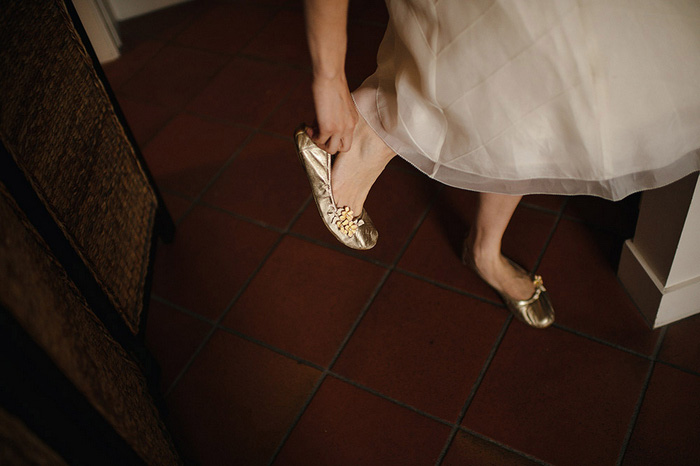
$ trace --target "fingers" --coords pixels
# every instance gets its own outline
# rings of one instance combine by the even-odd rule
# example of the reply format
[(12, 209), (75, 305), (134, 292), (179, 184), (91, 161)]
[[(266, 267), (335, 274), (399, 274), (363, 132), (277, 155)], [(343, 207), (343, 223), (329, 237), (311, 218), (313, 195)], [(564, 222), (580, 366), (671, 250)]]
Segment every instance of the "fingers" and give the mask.
[(339, 151), (341, 152), (345, 152), (349, 151), (352, 145), (352, 133), (349, 133), (346, 137), (342, 137), (340, 138), (340, 142)]
[[(330, 153), (333, 154), (337, 153), (340, 149), (340, 143), (341, 139), (339, 135), (334, 135), (332, 136), (326, 140), (325, 145), (326, 146), (324, 150), (325, 150)], [(323, 139), (323, 137), (320, 138)]]
[(352, 129), (342, 133), (324, 132), (318, 129), (307, 129), (307, 133), (317, 146), (332, 154), (339, 152), (346, 152), (350, 150), (352, 143), (353, 133)]

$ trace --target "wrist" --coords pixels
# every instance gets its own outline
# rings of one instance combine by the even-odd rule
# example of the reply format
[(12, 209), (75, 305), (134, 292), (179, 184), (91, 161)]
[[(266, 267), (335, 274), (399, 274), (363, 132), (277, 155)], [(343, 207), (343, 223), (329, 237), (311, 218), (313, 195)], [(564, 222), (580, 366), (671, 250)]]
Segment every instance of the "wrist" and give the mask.
[(319, 67), (313, 69), (313, 76), (314, 80), (323, 81), (345, 81), (345, 74), (344, 69), (332, 68), (323, 68)]
[(314, 70), (313, 75), (315, 85), (316, 84), (324, 84), (339, 83), (343, 84), (346, 83), (345, 73), (343, 70), (339, 71), (335, 70)]

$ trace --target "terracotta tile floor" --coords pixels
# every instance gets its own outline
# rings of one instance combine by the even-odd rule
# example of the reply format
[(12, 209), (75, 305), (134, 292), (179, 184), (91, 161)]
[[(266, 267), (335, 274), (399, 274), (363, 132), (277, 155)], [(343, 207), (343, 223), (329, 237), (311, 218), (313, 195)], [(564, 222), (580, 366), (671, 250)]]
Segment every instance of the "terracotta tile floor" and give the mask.
[[(390, 163), (366, 203), (382, 235), (377, 249), (363, 254), (340, 247), (320, 223), (293, 148), (291, 134), (297, 123), (314, 117), (309, 95), (310, 73), (298, 0), (195, 1), (125, 22), (120, 27), (125, 44), (122, 58), (104, 67), (179, 229), (174, 243), (159, 246), (146, 340), (162, 368), (162, 387), (169, 410), (168, 422), (185, 457), (202, 465), (322, 465), (700, 464), (700, 315), (652, 332), (615, 278), (621, 243), (634, 232), (638, 195), (616, 203), (585, 197), (528, 196), (517, 210), (504, 241), (505, 253), (543, 274), (559, 314), (554, 328), (539, 332), (512, 320), (495, 293), (459, 263), (458, 251), (476, 195), (438, 185), (399, 160)], [(349, 30), (348, 76), (355, 84), (370, 72), (387, 17), (382, 0), (352, 0)]]

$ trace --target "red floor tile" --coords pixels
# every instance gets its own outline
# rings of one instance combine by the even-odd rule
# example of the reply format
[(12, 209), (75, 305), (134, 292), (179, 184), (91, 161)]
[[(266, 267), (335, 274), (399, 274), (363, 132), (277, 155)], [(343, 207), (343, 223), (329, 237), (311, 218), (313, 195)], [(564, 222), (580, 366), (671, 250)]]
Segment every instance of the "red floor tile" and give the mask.
[(241, 145), (250, 132), (227, 124), (209, 121), (193, 115), (181, 113), (159, 132), (144, 149), (144, 156), (159, 186), (191, 196), (196, 197)]
[(119, 98), (119, 104), (127, 120), (127, 123), (140, 147), (143, 148), (148, 141), (160, 130), (173, 115), (173, 110), (159, 105), (139, 102), (125, 97)]
[(385, 2), (382, 0), (354, 0), (350, 2), (349, 17), (352, 20), (356, 20), (371, 21), (377, 23), (385, 24), (388, 22), (389, 18)]
[(456, 436), (441, 466), (462, 466), (466, 465), (475, 466), (527, 466), (540, 464), (496, 445), (465, 432), (459, 431)]
[(254, 38), (271, 18), (274, 12), (268, 8), (264, 8), (251, 4), (216, 4), (194, 21), (175, 38), (175, 42), (191, 47), (230, 54), (236, 53)]
[(315, 118), (315, 113), (311, 90), (311, 84), (312, 80), (310, 75), (305, 75), (294, 89), (264, 124), (264, 128), (277, 133), (286, 137), (290, 137), (301, 123), (312, 125)]
[(697, 465), (700, 459), (700, 404), (698, 396), (700, 392), (700, 376), (685, 373), (658, 363), (655, 368), (635, 427), (623, 461), (623, 465)]
[(462, 423), (468, 428), (523, 452), (557, 465), (614, 464), (617, 458), (649, 367), (649, 361), (557, 329), (536, 330), (514, 322), (509, 328)]
[(531, 205), (544, 208), (555, 212), (559, 212), (562, 207), (564, 202), (567, 198), (566, 196), (548, 195), (534, 194), (536, 195), (529, 195), (523, 196), (522, 203), (526, 205)]
[[(421, 226), (399, 263), (401, 268), (500, 303), (498, 295), (472, 271), (461, 264), (461, 252), (463, 237), (467, 233), (469, 222), (475, 211), (477, 203), (477, 193), (451, 188), (446, 188)], [(503, 253), (531, 271), (555, 222), (555, 216), (519, 206), (516, 210), (503, 239)]]
[(645, 354), (651, 354), (661, 333), (650, 329), (616, 277), (616, 272), (611, 262), (619, 253), (619, 241), (612, 235), (598, 230), (594, 230), (581, 223), (565, 220), (561, 220), (546, 251), (538, 273), (542, 275), (557, 313), (557, 322), (562, 325)]
[(197, 205), (177, 228), (175, 240), (172, 244), (161, 246), (158, 251), (154, 274), (154, 293), (174, 303), (211, 319), (217, 319), (233, 297), (255, 269), (278, 237), (276, 233), (236, 219), (227, 214), (203, 207)]
[[(426, 209), (433, 194), (433, 186), (426, 177), (422, 177), (396, 170), (392, 168), (384, 171), (370, 192), (365, 207), (379, 232), (379, 239), (377, 245), (363, 254), (386, 263), (392, 264), (408, 239), (409, 235), (413, 232)], [(334, 236), (329, 232), (320, 218), (315, 203), (310, 203), (300, 218), (293, 227), (293, 231), (333, 244), (337, 242)]]
[(281, 10), (274, 18), (246, 47), (243, 51), (244, 54), (251, 55), (274, 61), (280, 61), (300, 66), (310, 66), (311, 62), (308, 50), (305, 28), (305, 20), (302, 12), (291, 10)]
[(318, 371), (222, 331), (218, 331), (212, 337), (168, 399), (176, 437), (181, 439), (186, 454), (200, 465), (242, 465), (251, 466), (268, 464), (269, 460), (311, 392), (320, 375)]
[(331, 465), (335, 466), (380, 465), (427, 465), (434, 464), (450, 432), (450, 428), (333, 378), (329, 377), (324, 382), (281, 451), (274, 464), (281, 466)]
[(505, 310), (434, 286), (395, 272), (384, 286), (347, 345), (333, 370), (339, 374), (416, 408), (450, 422), (455, 422), (507, 317)]
[(375, 72), (377, 65), (376, 57), (379, 46), (385, 31), (384, 27), (358, 22), (351, 22), (348, 26), (348, 40), (345, 69), (348, 76), (348, 80), (352, 90), (365, 79)]
[(172, 218), (177, 223), (189, 209), (192, 203), (192, 201), (178, 195), (167, 192), (162, 191), (161, 194), (165, 202), (167, 208)]
[(695, 315), (669, 325), (659, 354), (658, 359), (688, 369), (700, 374), (700, 315)]
[(310, 195), (308, 183), (303, 176), (293, 143), (290, 139), (282, 139), (257, 133), (203, 197), (203, 201), (284, 229), (293, 218)]
[(234, 58), (193, 101), (188, 108), (197, 113), (252, 126), (258, 126), (267, 118), (286, 95), (290, 92), (303, 76), (303, 72), (278, 65), (256, 61), (244, 58)]
[(122, 49), (120, 57), (116, 60), (103, 65), (104, 70), (112, 89), (118, 90), (121, 86), (139, 70), (148, 63), (151, 58), (164, 46), (164, 42), (156, 40), (145, 40), (137, 43), (130, 49), (127, 46)]
[(178, 108), (184, 105), (204, 87), (226, 62), (227, 57), (212, 53), (176, 46), (166, 45), (137, 73), (121, 87), (120, 92), (126, 96), (143, 102), (159, 104), (164, 106)]
[(638, 211), (640, 196), (639, 194), (634, 194), (618, 202), (614, 202), (592, 196), (570, 196), (564, 211), (564, 216), (582, 220), (586, 222), (606, 229), (618, 235), (623, 238), (631, 238), (634, 234), (634, 229), (638, 215)]
[(138, 42), (150, 39), (167, 40), (171, 39), (211, 7), (211, 2), (204, 0), (197, 0), (193, 1), (187, 1), (171, 7), (155, 11), (155, 12), (133, 18), (119, 23), (119, 29), (120, 35), (128, 47), (131, 42)]
[(148, 318), (146, 330), (146, 344), (161, 367), (161, 389), (164, 394), (211, 329), (211, 325), (187, 315), (165, 304), (155, 301), (151, 301), (148, 312)]
[(362, 309), (376, 287), (385, 270), (361, 260), (287, 236), (280, 244), (223, 321), (224, 325), (320, 365), (327, 367)]
[[(410, 163), (401, 157), (400, 156), (396, 156), (392, 158), (388, 166), (404, 171), (406, 171), (416, 175), (417, 176), (427, 176), (421, 172)], [(437, 182), (433, 182), (437, 185), (441, 185)]]

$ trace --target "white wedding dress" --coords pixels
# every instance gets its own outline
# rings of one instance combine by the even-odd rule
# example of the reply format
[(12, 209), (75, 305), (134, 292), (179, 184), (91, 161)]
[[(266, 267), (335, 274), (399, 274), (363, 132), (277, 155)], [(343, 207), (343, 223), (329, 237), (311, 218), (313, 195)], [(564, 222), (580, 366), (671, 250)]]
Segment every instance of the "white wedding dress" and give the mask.
[(378, 54), (378, 69), (353, 95), (360, 113), (391, 148), (426, 174), (446, 184), (471, 190), (512, 194), (544, 193), (559, 194), (588, 194), (618, 200), (634, 192), (667, 184), (700, 169), (700, 0), (386, 0), (391, 19)]

